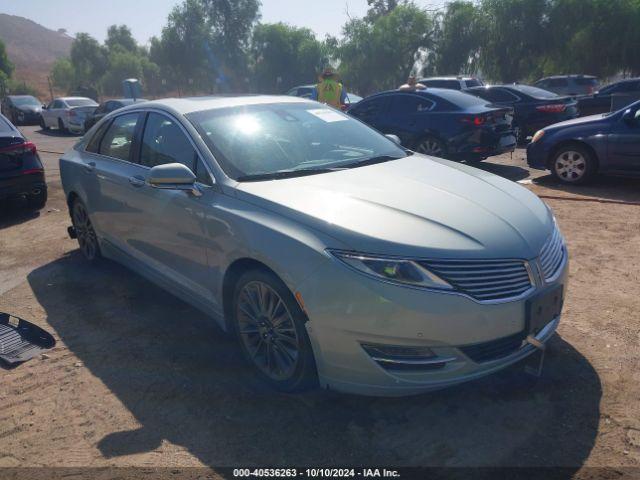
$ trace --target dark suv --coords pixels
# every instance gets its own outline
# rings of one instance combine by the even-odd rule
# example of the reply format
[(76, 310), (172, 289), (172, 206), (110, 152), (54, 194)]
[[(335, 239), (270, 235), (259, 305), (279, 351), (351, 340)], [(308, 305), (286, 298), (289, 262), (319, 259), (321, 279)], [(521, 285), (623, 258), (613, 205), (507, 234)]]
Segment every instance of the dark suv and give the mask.
[(0, 201), (16, 197), (26, 197), (29, 208), (38, 209), (44, 208), (47, 200), (47, 186), (45, 180), (44, 169), (34, 144), (28, 141), (12, 123), (4, 116), (0, 114)]
[(535, 87), (550, 91), (562, 96), (574, 96), (589, 95), (595, 92), (598, 88), (599, 82), (596, 77), (588, 75), (560, 75), (543, 78), (534, 83)]

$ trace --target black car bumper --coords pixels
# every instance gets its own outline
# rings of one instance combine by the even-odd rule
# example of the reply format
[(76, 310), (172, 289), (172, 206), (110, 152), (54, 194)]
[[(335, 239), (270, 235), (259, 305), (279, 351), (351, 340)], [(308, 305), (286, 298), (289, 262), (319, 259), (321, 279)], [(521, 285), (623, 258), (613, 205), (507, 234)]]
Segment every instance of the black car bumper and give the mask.
[(515, 151), (516, 145), (516, 137), (511, 133), (507, 133), (500, 136), (485, 136), (479, 143), (471, 142), (467, 142), (456, 151), (453, 156), (466, 160), (481, 160), (493, 156)]
[(38, 112), (28, 112), (18, 111), (14, 113), (16, 122), (19, 124), (37, 124), (40, 122), (41, 114)]
[(4, 199), (25, 196), (37, 195), (46, 190), (47, 186), (44, 178), (44, 174), (28, 174), (7, 178), (0, 178), (0, 199)]

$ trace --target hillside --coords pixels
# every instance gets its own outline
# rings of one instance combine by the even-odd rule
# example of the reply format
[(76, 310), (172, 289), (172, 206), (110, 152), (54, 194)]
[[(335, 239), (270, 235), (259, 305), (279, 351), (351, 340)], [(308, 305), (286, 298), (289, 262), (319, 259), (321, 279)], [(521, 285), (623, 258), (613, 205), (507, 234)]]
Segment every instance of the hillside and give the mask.
[(53, 63), (57, 58), (69, 55), (71, 44), (73, 39), (69, 36), (46, 28), (26, 18), (0, 13), (0, 39), (5, 43), (9, 57), (16, 67), (14, 78), (25, 81), (39, 91), (43, 100), (48, 97), (47, 76)]

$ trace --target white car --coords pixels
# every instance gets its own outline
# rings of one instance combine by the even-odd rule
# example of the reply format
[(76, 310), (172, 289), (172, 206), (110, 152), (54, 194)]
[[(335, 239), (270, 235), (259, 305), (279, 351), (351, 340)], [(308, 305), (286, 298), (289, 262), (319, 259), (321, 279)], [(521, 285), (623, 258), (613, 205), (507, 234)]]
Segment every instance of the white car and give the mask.
[(42, 109), (40, 125), (44, 131), (52, 127), (65, 132), (69, 132), (81, 134), (84, 133), (84, 123), (86, 118), (94, 112), (98, 105), (94, 100), (84, 97), (62, 97), (54, 99), (49, 105)]

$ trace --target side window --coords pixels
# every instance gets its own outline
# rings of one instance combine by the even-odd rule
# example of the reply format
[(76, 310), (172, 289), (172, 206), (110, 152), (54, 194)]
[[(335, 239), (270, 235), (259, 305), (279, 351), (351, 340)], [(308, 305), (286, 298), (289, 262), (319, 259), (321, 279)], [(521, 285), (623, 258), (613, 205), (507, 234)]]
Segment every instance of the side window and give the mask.
[(140, 114), (134, 113), (119, 116), (115, 118), (104, 135), (100, 143), (99, 153), (111, 157), (123, 160), (130, 161), (130, 155), (134, 134), (138, 120)]
[(195, 173), (196, 169), (195, 161), (197, 157), (195, 150), (182, 130), (174, 121), (163, 115), (151, 112), (148, 116), (142, 139), (142, 145), (140, 159), (140, 163), (145, 166), (152, 167), (169, 163), (180, 163), (188, 167)]
[(391, 98), (389, 108), (389, 115), (405, 115), (414, 114), (430, 110), (433, 104), (430, 100), (411, 95), (398, 95)]
[(554, 88), (566, 87), (568, 86), (568, 82), (566, 79), (562, 78), (557, 78), (553, 79), (549, 79), (548, 82), (548, 86)]
[(109, 125), (109, 122), (104, 122), (100, 127), (95, 133), (86, 146), (85, 150), (92, 153), (99, 153), (100, 141), (105, 132)]
[(212, 185), (213, 183), (210, 176), (205, 167), (201, 159), (197, 158), (196, 161), (196, 168), (195, 172), (197, 182), (207, 185)]
[(358, 117), (372, 118), (384, 113), (386, 109), (387, 98), (375, 98), (377, 99), (366, 100), (360, 103), (352, 112)]
[(63, 102), (59, 100), (55, 100), (50, 108), (57, 109), (64, 108), (63, 103)]

